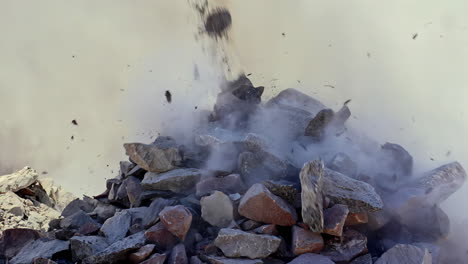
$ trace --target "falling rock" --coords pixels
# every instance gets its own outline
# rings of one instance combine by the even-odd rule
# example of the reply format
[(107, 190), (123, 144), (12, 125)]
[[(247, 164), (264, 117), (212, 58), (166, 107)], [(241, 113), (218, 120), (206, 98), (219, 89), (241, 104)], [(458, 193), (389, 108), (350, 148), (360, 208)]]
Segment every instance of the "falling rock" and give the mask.
[(146, 260), (140, 263), (141, 264), (164, 264), (165, 260), (166, 260), (167, 256), (168, 255), (164, 254), (155, 253)]
[(149, 145), (140, 143), (125, 143), (124, 146), (127, 155), (129, 156), (130, 160), (134, 162), (139, 166), (147, 171), (152, 172), (165, 172), (173, 169), (177, 167), (181, 162), (182, 158), (179, 152), (178, 148), (172, 145), (167, 145), (161, 144), (158, 146), (154, 144)]
[(204, 179), (197, 183), (196, 188), (196, 196), (200, 197), (211, 194), (214, 191), (220, 191), (227, 194), (234, 194), (239, 192), (243, 192), (246, 188), (239, 174), (233, 174), (223, 177), (212, 177)]
[(38, 173), (34, 170), (28, 167), (24, 167), (24, 168), (18, 171), (11, 174), (5, 175), (0, 176), (0, 193), (5, 193), (9, 191), (16, 192), (31, 185), (37, 181), (38, 177)]
[(320, 255), (311, 253), (307, 253), (299, 256), (287, 264), (334, 264), (334, 262), (329, 258), (325, 256)]
[(221, 227), (226, 227), (230, 224), (233, 219), (233, 213), (234, 209), (230, 198), (225, 194), (216, 190), (212, 195), (204, 197), (200, 200), (201, 206), (201, 211), (202, 217), (205, 221), (214, 226)]
[(324, 223), (323, 214), (323, 201), (322, 190), (324, 169), (324, 165), (322, 161), (312, 161), (305, 164), (302, 169), (300, 173), (300, 178), (302, 190), (301, 194), (302, 212), (302, 216), (304, 223), (308, 224), (311, 230), (315, 232), (322, 232), (323, 227)]
[(145, 174), (143, 181), (141, 183), (143, 188), (147, 190), (164, 190), (171, 191), (177, 193), (183, 193), (193, 188), (201, 176), (201, 172), (197, 169), (189, 168), (191, 169), (176, 169), (168, 172), (160, 173), (149, 172)]
[(69, 242), (58, 240), (52, 240), (44, 238), (42, 239), (38, 239), (30, 243), (23, 247), (15, 257), (13, 257), (9, 263), (14, 264), (28, 264), (33, 262), (34, 258), (52, 258), (56, 254), (65, 251), (69, 250)]
[(286, 201), (290, 204), (293, 205), (299, 192), (295, 184), (291, 182), (283, 180), (277, 181), (267, 180), (269, 181), (264, 181), (263, 184), (275, 195), (280, 197)]
[(274, 236), (266, 235), (259, 235), (233, 229), (227, 229), (225, 228), (220, 230), (217, 237), (213, 243), (223, 252), (225, 256), (234, 258), (247, 257), (251, 259), (266, 258), (277, 250), (281, 242), (281, 239)]
[(25, 211), (25, 207), (23, 202), (21, 198), (17, 195), (14, 193), (10, 191), (7, 192), (2, 194), (0, 194), (0, 208), (10, 214), (17, 216), (23, 217)]
[(38, 231), (30, 229), (16, 228), (14, 229), (7, 229), (2, 232), (2, 236), (0, 242), (0, 253), (8, 258), (15, 256), (24, 246), (40, 237)]
[(347, 206), (338, 204), (330, 208), (324, 210), (324, 226), (323, 233), (324, 233), (335, 236), (341, 236), (343, 231), (343, 228), (345, 224), (345, 221), (349, 218), (347, 218), (349, 210), (348, 210)]
[(427, 249), (423, 249), (412, 245), (398, 244), (383, 254), (374, 264), (432, 264), (432, 259), (431, 255)]
[(100, 264), (115, 263), (119, 261), (125, 260), (131, 252), (140, 248), (145, 244), (145, 238), (143, 232), (140, 232), (120, 240), (112, 244), (105, 249), (95, 254), (88, 257), (84, 260), (84, 263)]
[(348, 262), (355, 258), (355, 257), (367, 252), (367, 237), (364, 235), (356, 231), (351, 229), (346, 229), (343, 233), (342, 237), (336, 237), (332, 238), (326, 242), (325, 248), (322, 254), (329, 257), (336, 262)]
[(142, 247), (136, 252), (130, 254), (128, 258), (128, 261), (129, 259), (130, 263), (135, 264), (141, 263), (143, 261), (148, 257), (149, 257), (154, 250), (155, 249), (155, 245), (149, 244)]
[(364, 224), (368, 223), (369, 219), (368, 218), (368, 214), (364, 212), (362, 213), (349, 213), (346, 219), (345, 224), (347, 226), (357, 225)]
[(102, 226), (100, 230), (108, 240), (111, 243), (123, 239), (126, 235), (131, 224), (132, 219), (131, 214), (126, 211), (122, 211), (117, 213), (112, 217), (106, 220)]
[(72, 256), (73, 261), (77, 262), (82, 260), (89, 256), (94, 255), (108, 247), (109, 245), (107, 241), (104, 237), (96, 236), (75, 236), (70, 239), (70, 248)]
[(82, 211), (81, 210), (76, 212), (76, 213), (64, 218), (60, 221), (60, 226), (62, 229), (69, 230), (73, 230), (78, 229), (83, 226), (90, 223), (95, 223), (95, 221), (88, 215)]
[(160, 222), (145, 231), (145, 234), (146, 242), (156, 244), (157, 247), (163, 249), (161, 250), (166, 250), (171, 248), (175, 245), (177, 244), (177, 237), (176, 237), (170, 232), (169, 232), (161, 222)]
[(413, 157), (401, 146), (397, 144), (390, 143), (386, 142), (382, 147), (382, 151), (387, 158), (388, 162), (387, 166), (390, 171), (398, 176), (408, 177), (412, 175), (413, 167)]
[(383, 207), (383, 203), (380, 197), (372, 186), (364, 182), (353, 179), (333, 170), (325, 169), (323, 180), (323, 187), (324, 193), (330, 200), (333, 204), (342, 204), (347, 205), (351, 213), (369, 212), (380, 211)]
[(267, 104), (269, 106), (275, 105), (285, 107), (292, 107), (297, 108), (310, 113), (314, 115), (323, 109), (327, 107), (322, 103), (316, 99), (293, 88), (289, 88), (282, 91), (276, 96), (270, 100)]
[(361, 256), (354, 259), (350, 264), (373, 264), (373, 260), (371, 254), (367, 254), (362, 256)]
[(306, 253), (320, 253), (324, 246), (324, 241), (320, 233), (316, 233), (302, 228), (297, 226), (292, 226), (292, 250), (294, 255), (300, 255)]
[(185, 207), (181, 205), (175, 206), (169, 206), (165, 208), (159, 213), (160, 219), (162, 223), (166, 228), (170, 232), (181, 240), (184, 240), (191, 225), (192, 221), (192, 213)]
[(188, 264), (188, 260), (186, 250), (184, 244), (178, 244), (173, 248), (171, 253), (169, 257), (168, 264)]
[(295, 224), (297, 220), (297, 215), (294, 208), (279, 197), (273, 194), (262, 184), (253, 184), (251, 187), (242, 198), (239, 205), (238, 211), (240, 215), (255, 221), (283, 226), (291, 226)]
[(204, 260), (208, 263), (211, 264), (262, 264), (264, 263), (262, 260), (258, 259), (244, 259), (238, 258), (240, 259), (230, 258), (221, 257), (211, 256), (204, 256), (203, 259)]
[(327, 167), (333, 170), (341, 173), (345, 175), (350, 177), (355, 178), (358, 172), (358, 167), (357, 165), (347, 154), (343, 153), (337, 153), (327, 165)]

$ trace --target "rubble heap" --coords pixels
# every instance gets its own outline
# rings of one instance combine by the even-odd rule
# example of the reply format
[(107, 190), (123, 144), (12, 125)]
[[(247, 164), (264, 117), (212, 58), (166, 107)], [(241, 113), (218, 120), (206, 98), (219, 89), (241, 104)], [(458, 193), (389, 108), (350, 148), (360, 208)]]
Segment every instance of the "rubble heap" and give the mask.
[(441, 254), (437, 241), (446, 237), (449, 230), (449, 219), (438, 205), (462, 186), (467, 175), (459, 163), (452, 162), (419, 176), (412, 173), (413, 161), (411, 155), (400, 145), (388, 143), (381, 146), (345, 127), (351, 113), (347, 105), (335, 111), (313, 98), (294, 89), (287, 89), (267, 102), (262, 102), (263, 87), (256, 87), (244, 76), (222, 88), (214, 107), (193, 133), (190, 144), (181, 145), (173, 137), (161, 136), (150, 144), (130, 143), (123, 145), (130, 160), (120, 162), (120, 172), (115, 178), (107, 180), (105, 192), (92, 198), (88, 197), (73, 201), (65, 207), (60, 217), (50, 222), (48, 232), (41, 233), (28, 229), (4, 231), (2, 253), (12, 264), (29, 263), (94, 263), (190, 264), (208, 263), (213, 264), (350, 263), (354, 264), (415, 263), (437, 263)]

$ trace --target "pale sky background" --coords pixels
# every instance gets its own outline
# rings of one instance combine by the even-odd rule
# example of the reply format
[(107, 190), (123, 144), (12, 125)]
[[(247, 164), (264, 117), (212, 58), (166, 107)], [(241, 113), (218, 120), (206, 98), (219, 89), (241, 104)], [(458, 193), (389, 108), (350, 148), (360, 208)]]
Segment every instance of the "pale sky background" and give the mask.
[[(96, 194), (104, 189), (104, 179), (115, 176), (118, 170), (118, 161), (125, 158), (122, 143), (131, 140), (147, 140), (159, 130), (155, 126), (171, 111), (179, 116), (184, 112), (176, 108), (178, 100), (187, 109), (200, 105), (208, 106), (205, 97), (212, 98), (216, 93), (216, 69), (206, 57), (194, 37), (197, 31), (196, 18), (186, 1), (116, 1), (112, 0), (92, 1), (34, 1), (0, 0), (0, 172), (7, 172), (28, 165), (40, 171), (46, 171), (67, 189), (76, 193)], [(212, 1), (228, 6), (233, 18), (229, 50), (233, 51), (239, 68), (252, 75), (253, 83), (267, 87), (267, 98), (284, 88), (295, 87), (318, 98), (335, 109), (350, 97), (353, 117), (349, 125), (363, 130), (381, 143), (388, 141), (401, 144), (413, 153), (418, 171), (429, 170), (449, 161), (458, 160), (468, 169), (468, 88), (468, 1), (406, 0), (379, 1), (363, 0), (290, 1), (274, 0), (237, 0), (233, 1)], [(453, 219), (467, 219), (463, 209), (468, 193), (468, 185), (446, 202), (447, 211)], [(191, 81), (194, 63), (199, 66), (203, 82), (194, 85)], [(165, 105), (162, 90), (173, 90), (175, 105)], [(77, 119), (79, 126), (72, 126), (71, 119)]]

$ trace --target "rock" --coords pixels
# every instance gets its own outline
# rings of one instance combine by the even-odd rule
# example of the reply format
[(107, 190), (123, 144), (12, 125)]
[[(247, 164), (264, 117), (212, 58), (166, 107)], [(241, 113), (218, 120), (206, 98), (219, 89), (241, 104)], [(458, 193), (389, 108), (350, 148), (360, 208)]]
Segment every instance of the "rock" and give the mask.
[(140, 263), (146, 259), (148, 257), (149, 257), (154, 250), (155, 249), (155, 245), (149, 244), (140, 248), (138, 251), (131, 254), (130, 254), (128, 259), (130, 262), (131, 263), (136, 264)]
[(145, 240), (144, 233), (140, 231), (140, 233), (135, 234), (117, 241), (105, 249), (91, 256), (87, 257), (84, 261), (86, 263), (100, 264), (113, 263), (125, 260), (131, 252), (141, 247), (145, 244)]
[(134, 169), (136, 165), (128, 161), (120, 161), (119, 164), (120, 169), (119, 174), (121, 178), (126, 178), (130, 172)]
[(142, 225), (146, 228), (155, 224), (159, 221), (159, 214), (164, 208), (168, 206), (172, 206), (177, 204), (177, 201), (173, 200), (166, 199), (160, 198), (156, 198), (158, 199), (153, 200), (145, 214)]
[(225, 143), (224, 142), (217, 138), (211, 135), (197, 135), (196, 137), (195, 135), (194, 141), (197, 146), (204, 147), (215, 147), (223, 143)]
[(357, 225), (364, 224), (368, 223), (369, 219), (368, 218), (368, 214), (364, 212), (362, 213), (349, 213), (346, 219), (345, 224), (347, 226)]
[(226, 227), (230, 224), (233, 219), (233, 211), (234, 209), (231, 201), (229, 197), (223, 193), (216, 190), (212, 195), (202, 198), (200, 202), (201, 204), (201, 210), (202, 218), (210, 224), (214, 226), (221, 227)]
[(123, 239), (126, 235), (131, 224), (131, 214), (126, 211), (121, 212), (117, 213), (112, 217), (106, 220), (102, 226), (100, 230), (108, 240), (108, 241), (112, 243), (119, 240)]
[(164, 227), (164, 225), (160, 222), (155, 225), (147, 230), (145, 233), (145, 237), (147, 242), (156, 244), (158, 248), (162, 248), (160, 249), (165, 250), (172, 248), (173, 246), (177, 244), (177, 237), (176, 237)]
[(316, 233), (296, 226), (292, 226), (292, 250), (294, 255), (300, 255), (306, 253), (320, 253), (324, 246), (324, 241), (320, 233)]
[(241, 223), (241, 228), (246, 231), (249, 231), (256, 228), (261, 226), (263, 224), (252, 220), (246, 220)]
[(61, 228), (67, 230), (74, 230), (78, 229), (84, 225), (89, 224), (95, 223), (95, 221), (88, 215), (82, 211), (81, 210), (61, 220), (60, 225)]
[(0, 176), (0, 193), (5, 193), (9, 191), (16, 192), (31, 185), (37, 181), (38, 177), (38, 173), (34, 170), (28, 167), (24, 167), (24, 168), (18, 171), (11, 174), (5, 175)]
[(289, 204), (293, 205), (297, 196), (299, 192), (294, 183), (283, 180), (278, 181), (274, 181), (268, 180), (269, 181), (264, 181), (263, 184), (275, 195), (280, 197), (289, 203)]
[(274, 105), (279, 106), (288, 107), (292, 107), (300, 109), (308, 112), (312, 114), (310, 115), (314, 115), (323, 109), (327, 107), (319, 101), (293, 88), (289, 88), (282, 91), (276, 96), (270, 100), (267, 104), (270, 107)]
[(220, 230), (217, 237), (213, 243), (223, 252), (225, 256), (234, 258), (243, 257), (247, 257), (251, 259), (266, 258), (277, 250), (281, 242), (281, 239), (268, 235), (259, 235), (233, 229), (227, 229), (225, 228)]
[(321, 253), (324, 255), (330, 257), (330, 259), (336, 262), (348, 262), (355, 258), (355, 257), (367, 252), (367, 237), (360, 233), (352, 229), (348, 229), (344, 231), (342, 238), (336, 237), (326, 241), (325, 250)]
[(345, 222), (349, 218), (348, 214), (349, 210), (348, 210), (347, 206), (338, 204), (330, 208), (324, 210), (324, 226), (323, 233), (324, 233), (335, 236), (341, 236)]
[(56, 264), (58, 263), (47, 258), (35, 258), (33, 262), (33, 264)]
[(107, 219), (113, 217), (116, 211), (116, 206), (105, 203), (101, 203), (100, 201), (96, 207), (93, 212), (101, 222), (101, 223)]
[(82, 226), (78, 229), (76, 233), (82, 235), (90, 235), (96, 233), (100, 230), (101, 226), (99, 223), (93, 222), (95, 223), (88, 223)]
[(399, 179), (401, 175), (408, 177), (412, 175), (413, 167), (413, 157), (401, 146), (397, 144), (390, 143), (386, 142), (382, 147), (382, 152), (389, 158), (389, 162), (388, 167), (392, 173), (392, 174), (396, 174)]
[(211, 194), (214, 191), (220, 191), (227, 194), (234, 194), (239, 192), (243, 192), (245, 190), (245, 186), (239, 174), (233, 174), (223, 177), (212, 177), (201, 180), (196, 186), (196, 196), (200, 197)]
[(257, 259), (251, 260), (253, 259), (237, 259), (220, 257), (212, 256), (204, 256), (203, 259), (210, 264), (262, 264), (265, 263), (261, 260)]
[(324, 165), (322, 161), (312, 161), (305, 164), (302, 169), (300, 173), (300, 178), (302, 190), (301, 194), (302, 208), (302, 216), (304, 223), (308, 224), (311, 230), (315, 232), (322, 232), (324, 223), (323, 214), (323, 200), (322, 196)]
[(159, 213), (160, 219), (162, 223), (166, 228), (169, 231), (181, 240), (184, 240), (191, 225), (192, 221), (192, 215), (190, 211), (186, 207), (179, 205), (175, 206), (170, 206), (166, 207)]
[(339, 172), (349, 177), (354, 178), (357, 176), (358, 171), (358, 167), (357, 165), (347, 154), (343, 153), (337, 153), (327, 165), (327, 167), (331, 169), (332, 170)]
[(342, 204), (347, 205), (351, 213), (369, 212), (380, 211), (383, 207), (383, 203), (380, 197), (372, 186), (364, 182), (358, 181), (337, 172), (325, 168), (325, 173), (323, 179), (323, 186), (324, 194), (335, 204)]
[(427, 243), (421, 243), (417, 242), (419, 243), (413, 243), (413, 245), (423, 249), (427, 249), (431, 255), (432, 259), (432, 264), (439, 264), (441, 256), (441, 251), (442, 251), (441, 247), (435, 244)]
[(138, 178), (131, 176), (129, 176), (126, 180), (125, 178), (123, 185), (125, 186), (128, 199), (131, 207), (136, 207), (140, 206), (141, 202), (141, 195), (143, 191), (142, 187), (141, 186), (141, 182)]
[(350, 264), (373, 264), (373, 262), (371, 254), (368, 254), (358, 257), (351, 262)]
[(307, 254), (303, 254), (297, 257), (292, 261), (287, 264), (334, 264), (334, 262), (329, 258), (325, 256), (320, 255), (311, 253), (305, 253)]
[(332, 122), (335, 114), (333, 110), (329, 109), (323, 109), (318, 112), (314, 118), (310, 121), (305, 130), (305, 136), (311, 137), (314, 141), (318, 142), (322, 141), (325, 137), (327, 133), (327, 129)]
[(58, 210), (59, 212), (63, 211), (66, 206), (71, 202), (76, 199), (76, 196), (71, 193), (66, 191), (60, 186), (55, 185), (55, 184), (52, 178), (40, 178), (42, 179), (38, 179), (38, 182), (47, 195), (52, 201), (54, 205), (54, 209)]
[(41, 239), (37, 239), (23, 247), (16, 256), (11, 259), (10, 264), (28, 264), (33, 262), (34, 258), (52, 258), (56, 254), (68, 250), (69, 246), (69, 242), (58, 240)]
[(375, 231), (381, 228), (391, 221), (392, 218), (390, 214), (382, 210), (382, 211), (367, 213), (368, 219), (368, 225), (367, 225), (371, 231)]
[(74, 214), (78, 211), (82, 211), (86, 213), (88, 213), (92, 212), (95, 208), (97, 204), (95, 206), (90, 200), (86, 199), (88, 200), (75, 199), (66, 206), (62, 212), (61, 216), (66, 217), (70, 216)]
[(70, 239), (70, 248), (72, 256), (73, 261), (77, 262), (81, 261), (87, 257), (92, 256), (105, 249), (109, 246), (108, 242), (104, 237), (96, 236), (75, 236)]
[(267, 151), (263, 150), (263, 151), (252, 152), (246, 151), (241, 153), (238, 158), (238, 169), (240, 172), (244, 181), (249, 185), (250, 185), (264, 181), (268, 179), (279, 180), (286, 178), (292, 167), (290, 164)]
[(190, 259), (190, 264), (205, 264), (196, 256), (192, 256)]
[(259, 227), (254, 230), (255, 233), (260, 234), (270, 235), (277, 236), (279, 233), (276, 227), (276, 225), (271, 224), (269, 225), (264, 225)]
[(166, 260), (167, 256), (166, 254), (162, 254), (156, 253), (154, 254), (146, 260), (140, 263), (141, 264), (164, 264), (165, 260)]
[(188, 264), (188, 260), (187, 255), (184, 244), (178, 244), (173, 248), (171, 253), (169, 257), (168, 264)]
[(240, 215), (256, 221), (283, 226), (290, 226), (295, 224), (297, 220), (297, 215), (293, 207), (277, 196), (273, 195), (263, 184), (254, 184), (241, 199), (238, 210)]
[(25, 211), (25, 207), (21, 198), (14, 193), (10, 191), (5, 192), (7, 193), (0, 194), (0, 208), (10, 214), (17, 216), (23, 217)]
[(418, 247), (410, 245), (398, 244), (383, 254), (374, 264), (432, 264), (432, 258), (430, 254), (427, 249), (422, 249)]
[(144, 189), (149, 190), (164, 190), (171, 191), (177, 193), (182, 193), (187, 191), (193, 188), (201, 176), (201, 172), (197, 169), (176, 169), (171, 171), (163, 173), (156, 173), (150, 172), (146, 173), (144, 178), (141, 184)]
[(165, 172), (171, 170), (177, 167), (181, 163), (182, 159), (177, 147), (171, 146), (170, 147), (161, 145), (160, 146), (154, 145), (150, 145), (139, 143), (125, 143), (124, 147), (129, 158), (139, 166), (147, 171), (152, 172), (158, 172), (156, 173)]
[(0, 255), (4, 255), (9, 259), (16, 255), (24, 246), (40, 237), (39, 233), (35, 230), (29, 229), (22, 229), (19, 228), (15, 229), (8, 229), (3, 231), (0, 242)]
[(59, 230), (55, 231), (55, 237), (52, 237), (60, 240), (67, 241), (76, 234), (74, 230), (70, 230), (62, 229), (63, 230)]

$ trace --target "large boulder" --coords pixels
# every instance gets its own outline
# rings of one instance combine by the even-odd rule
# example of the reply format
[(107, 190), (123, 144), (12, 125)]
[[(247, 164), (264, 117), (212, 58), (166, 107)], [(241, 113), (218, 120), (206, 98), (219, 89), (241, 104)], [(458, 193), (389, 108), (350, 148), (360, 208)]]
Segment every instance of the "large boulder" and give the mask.
[(83, 263), (104, 264), (111, 263), (115, 263), (126, 259), (130, 253), (137, 249), (141, 248), (145, 244), (145, 240), (144, 233), (140, 232), (120, 240), (110, 245), (110, 246), (99, 252), (86, 258)]
[(383, 254), (374, 264), (432, 264), (432, 257), (428, 250), (424, 249), (411, 245), (398, 244)]
[(324, 241), (320, 233), (313, 232), (302, 228), (297, 226), (292, 226), (292, 250), (294, 255), (300, 255), (306, 253), (320, 253), (324, 247)]
[(108, 242), (105, 237), (97, 236), (75, 236), (70, 239), (70, 248), (72, 256), (73, 261), (79, 262), (86, 258), (86, 257), (94, 255), (103, 250), (109, 246)]
[(204, 197), (200, 200), (202, 218), (210, 224), (214, 226), (221, 227), (227, 227), (233, 221), (234, 215), (234, 208), (231, 200), (228, 196), (221, 192), (215, 191), (212, 195)]
[(52, 258), (54, 255), (69, 249), (69, 242), (65, 241), (57, 240), (52, 240), (44, 238), (42, 239), (38, 239), (28, 244), (21, 249), (16, 256), (11, 259), (10, 262), (12, 264), (27, 264), (32, 263), (35, 258)]
[(187, 169), (176, 169), (168, 172), (160, 173), (149, 172), (145, 174), (143, 181), (141, 183), (142, 187), (147, 190), (164, 190), (171, 191), (177, 193), (183, 193), (188, 191), (194, 188), (201, 176), (201, 172), (197, 169), (189, 168), (191, 169)]
[(121, 212), (117, 213), (112, 217), (106, 220), (102, 226), (100, 230), (108, 240), (108, 241), (112, 243), (119, 240), (123, 239), (126, 235), (129, 229), (131, 223), (132, 217), (130, 213), (126, 211)]
[(38, 173), (34, 170), (28, 167), (24, 167), (24, 168), (18, 171), (11, 174), (0, 176), (0, 193), (5, 193), (9, 191), (16, 192), (31, 185), (37, 181), (38, 177)]
[(177, 147), (169, 144), (169, 145), (160, 144), (159, 146), (154, 144), (149, 145), (140, 143), (127, 143), (123, 145), (130, 159), (142, 168), (150, 172), (165, 172), (173, 169), (177, 167), (181, 162), (182, 158)]
[(40, 237), (39, 233), (35, 230), (29, 229), (15, 228), (17, 229), (8, 229), (2, 232), (2, 236), (0, 242), (0, 255), (6, 256), (8, 258), (15, 256), (24, 246)]
[(323, 197), (322, 193), (323, 183), (324, 166), (323, 162), (319, 161), (312, 161), (304, 165), (300, 173), (300, 178), (302, 190), (301, 194), (302, 208), (302, 217), (304, 222), (309, 226), (312, 231), (317, 232), (322, 232), (324, 222), (323, 217)]
[(297, 215), (294, 208), (282, 199), (279, 197), (273, 194), (262, 184), (254, 184), (241, 199), (238, 210), (239, 214), (247, 218), (260, 222), (285, 226), (291, 226), (295, 224), (297, 220)]
[(259, 235), (245, 232), (240, 230), (230, 229), (221, 229), (214, 243), (217, 247), (223, 251), (224, 255), (235, 258), (242, 257), (247, 257), (251, 259), (266, 258), (277, 250), (281, 242), (281, 239), (274, 236), (266, 235)]

